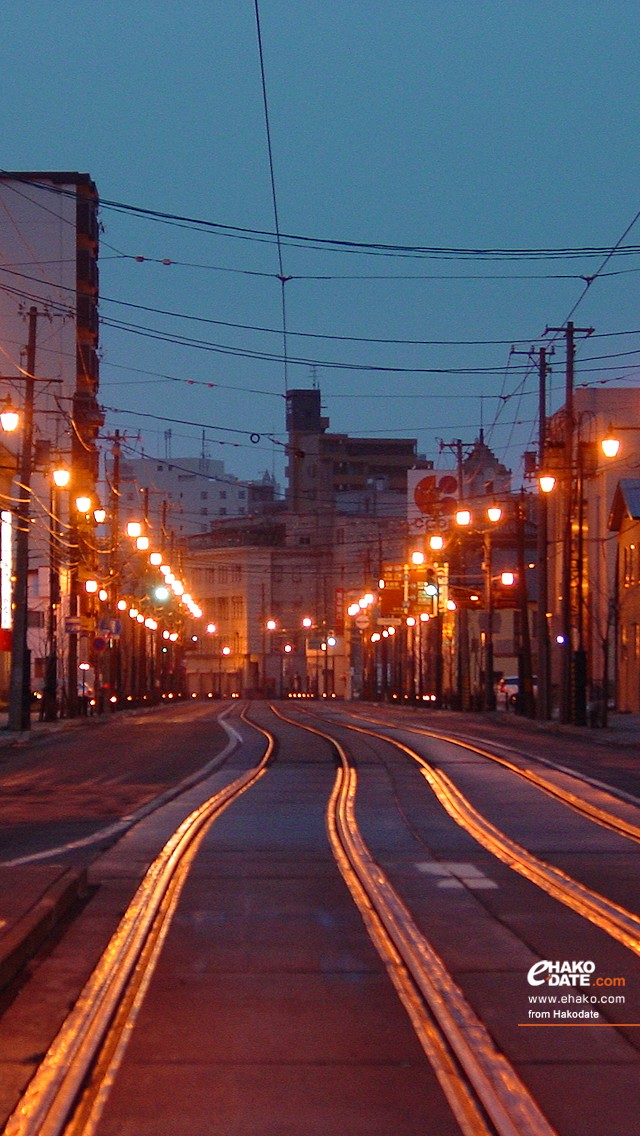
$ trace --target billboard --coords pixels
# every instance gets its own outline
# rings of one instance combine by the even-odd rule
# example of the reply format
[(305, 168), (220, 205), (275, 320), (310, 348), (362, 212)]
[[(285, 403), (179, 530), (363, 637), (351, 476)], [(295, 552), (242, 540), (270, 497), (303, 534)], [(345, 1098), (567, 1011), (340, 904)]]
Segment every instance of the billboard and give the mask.
[(455, 471), (447, 470), (424, 470), (412, 469), (407, 472), (407, 518), (409, 533), (420, 534), (436, 529), (443, 518), (448, 518), (454, 513), (458, 505), (458, 478)]

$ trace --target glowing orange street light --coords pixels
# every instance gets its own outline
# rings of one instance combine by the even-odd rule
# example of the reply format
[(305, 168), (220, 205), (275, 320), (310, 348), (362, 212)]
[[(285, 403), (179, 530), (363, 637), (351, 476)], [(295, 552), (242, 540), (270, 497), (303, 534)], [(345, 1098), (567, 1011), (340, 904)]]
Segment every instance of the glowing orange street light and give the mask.
[(620, 449), (620, 440), (614, 436), (612, 427), (609, 427), (608, 434), (601, 442), (601, 446), (604, 456), (611, 459), (616, 457)]
[(85, 494), (79, 494), (75, 500), (76, 507), (81, 514), (87, 514), (91, 508), (91, 497)]
[(3, 408), (0, 412), (0, 422), (4, 431), (8, 433), (14, 432), (17, 428), (20, 421), (20, 414), (11, 402), (10, 398), (7, 397), (3, 404)]
[(52, 477), (55, 485), (59, 488), (64, 488), (69, 485), (70, 477), (70, 471), (63, 467), (55, 467), (52, 472)]

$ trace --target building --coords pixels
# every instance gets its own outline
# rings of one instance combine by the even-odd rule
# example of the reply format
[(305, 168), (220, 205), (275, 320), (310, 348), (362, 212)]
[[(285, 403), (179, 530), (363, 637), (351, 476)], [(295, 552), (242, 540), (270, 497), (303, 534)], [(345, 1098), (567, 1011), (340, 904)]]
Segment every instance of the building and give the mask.
[(329, 420), (321, 414), (321, 391), (316, 388), (287, 391), (286, 399), (286, 425), (288, 434), (287, 505), (294, 512), (339, 508), (344, 512), (381, 514), (398, 508), (406, 491), (406, 472), (414, 467), (430, 468), (431, 464), (417, 454), (416, 439), (362, 438), (328, 432)]
[[(48, 671), (49, 691), (54, 700), (61, 675), (66, 674), (66, 697), (76, 701), (76, 664), (80, 633), (64, 627), (80, 627), (83, 618), (80, 585), (81, 566), (90, 543), (82, 538), (82, 523), (69, 508), (67, 499), (59, 496), (52, 519), (51, 463), (60, 461), (71, 468), (73, 493), (94, 494), (98, 468), (97, 433), (103, 421), (97, 398), (99, 384), (98, 269), (98, 194), (90, 175), (76, 172), (19, 172), (0, 175), (0, 341), (3, 395), (24, 410), (25, 372), (30, 350), (34, 361), (33, 444), (30, 465), (33, 492), (30, 503), (29, 580), (32, 585), (28, 606), (34, 686), (44, 687)], [(15, 493), (5, 500), (7, 514), (15, 502)], [(7, 611), (6, 596), (2, 596), (2, 611)], [(2, 661), (2, 675), (6, 674), (6, 656)], [(4, 562), (2, 580), (8, 579)]]
[(615, 491), (609, 521), (610, 530), (618, 534), (616, 553), (616, 576), (614, 592), (611, 598), (611, 621), (614, 627), (616, 651), (611, 670), (616, 674), (617, 706), (620, 711), (640, 713), (640, 478), (625, 478), (620, 480)]
[(351, 692), (350, 631), (345, 613), (350, 602), (378, 583), (384, 556), (399, 556), (405, 540), (404, 525), (388, 517), (347, 515), (323, 510), (298, 513), (280, 509), (260, 517), (221, 521), (208, 533), (188, 539), (184, 551), (184, 568), (204, 610), (203, 626), (211, 629), (200, 634), (187, 658), (188, 690), (199, 695), (262, 692), (270, 696), (291, 692), (344, 696)]
[[(258, 482), (242, 481), (225, 471), (224, 462), (204, 457), (183, 457), (159, 459), (146, 456), (138, 458), (121, 458), (119, 464), (119, 510), (122, 521), (146, 518), (153, 532), (165, 532), (170, 540), (179, 541), (187, 537), (208, 532), (214, 523), (226, 517), (241, 517), (260, 510), (274, 500), (277, 487), (273, 478), (268, 473)], [(108, 464), (109, 479), (113, 481), (113, 459)]]
[[(614, 611), (616, 584), (616, 543), (609, 528), (609, 517), (619, 481), (634, 476), (640, 457), (640, 433), (632, 424), (640, 422), (640, 388), (577, 388), (574, 393), (571, 444), (566, 441), (566, 411), (564, 407), (549, 420), (543, 468), (557, 476), (556, 488), (547, 496), (546, 505), (548, 515), (545, 559), (548, 582), (548, 621), (553, 705), (566, 720), (573, 720), (576, 710), (576, 665), (578, 669), (578, 689), (583, 717), (592, 691), (606, 690), (609, 701), (615, 695), (613, 662), (616, 646)], [(621, 429), (621, 450), (615, 459), (606, 459), (599, 444), (612, 427)]]

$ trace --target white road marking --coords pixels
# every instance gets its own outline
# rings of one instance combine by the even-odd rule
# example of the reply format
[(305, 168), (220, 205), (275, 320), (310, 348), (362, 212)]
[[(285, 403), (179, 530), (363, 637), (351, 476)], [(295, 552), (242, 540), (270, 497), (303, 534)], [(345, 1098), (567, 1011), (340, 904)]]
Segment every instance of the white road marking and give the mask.
[(476, 890), (489, 889), (497, 889), (498, 885), (473, 864), (464, 862), (445, 862), (421, 861), (416, 863), (417, 870), (424, 874), (436, 877), (436, 886), (440, 888), (457, 889), (468, 888)]

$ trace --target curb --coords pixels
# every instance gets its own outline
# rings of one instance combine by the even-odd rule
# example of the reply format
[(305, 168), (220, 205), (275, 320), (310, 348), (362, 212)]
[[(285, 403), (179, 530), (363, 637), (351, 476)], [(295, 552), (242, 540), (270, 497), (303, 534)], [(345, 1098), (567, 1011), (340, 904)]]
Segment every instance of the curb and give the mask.
[(61, 869), (61, 875), (46, 888), (30, 909), (7, 928), (6, 933), (0, 935), (0, 992), (7, 987), (33, 957), (57, 925), (72, 907), (88, 890), (87, 869)]

